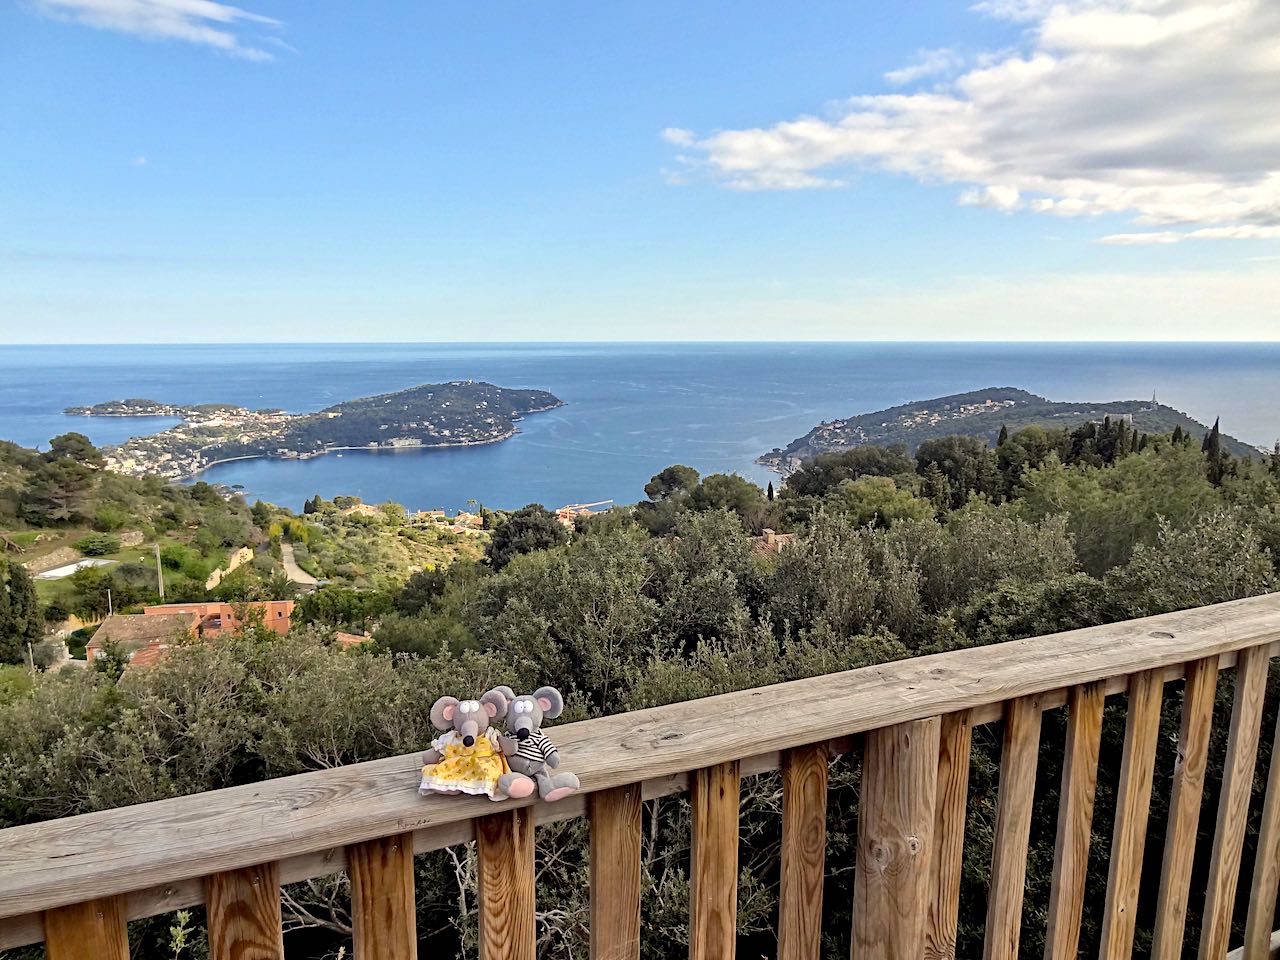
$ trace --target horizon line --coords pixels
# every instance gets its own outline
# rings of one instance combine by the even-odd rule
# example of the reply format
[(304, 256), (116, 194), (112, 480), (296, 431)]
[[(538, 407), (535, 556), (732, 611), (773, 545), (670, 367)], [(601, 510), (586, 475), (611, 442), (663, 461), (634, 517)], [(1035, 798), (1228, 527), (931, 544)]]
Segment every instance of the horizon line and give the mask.
[(809, 338), (791, 339), (513, 339), (361, 340), (101, 340), (79, 341), (32, 341), (0, 343), (0, 349), (28, 347), (109, 347), (154, 346), (192, 347), (207, 346), (392, 346), (615, 345), (796, 345), (800, 344), (899, 345), (1248, 345), (1280, 345), (1280, 337), (1273, 339), (1156, 339), (1152, 338), (1108, 339), (931, 339), (922, 338), (900, 339)]

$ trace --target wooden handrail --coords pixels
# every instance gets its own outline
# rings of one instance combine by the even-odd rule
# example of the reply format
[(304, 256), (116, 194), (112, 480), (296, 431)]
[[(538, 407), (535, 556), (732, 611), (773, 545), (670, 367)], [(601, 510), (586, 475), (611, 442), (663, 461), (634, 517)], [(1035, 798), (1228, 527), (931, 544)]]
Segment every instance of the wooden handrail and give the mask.
[[(1136, 673), (1158, 684), (1181, 675), (1187, 663), (1212, 657), (1227, 667), (1240, 651), (1280, 643), (1280, 593), (1049, 636), (929, 656), (561, 726), (554, 732), (566, 767), (579, 773), (585, 794), (640, 784), (642, 798), (683, 790), (697, 772), (740, 762), (743, 775), (778, 767), (781, 753), (836, 738), (883, 730), (963, 711), (971, 725), (995, 720), (1012, 701), (1041, 710), (1063, 705), (1073, 689), (1095, 683), (1104, 693), (1125, 690)], [(419, 797), (415, 791), (419, 758), (414, 754), (0, 831), (0, 948), (41, 939), (40, 912), (116, 896), (128, 902), (127, 916), (143, 916), (203, 901), (203, 878), (278, 862), (280, 883), (346, 869), (348, 847), (412, 834), (415, 852), (473, 838), (479, 817), (510, 820), (511, 812), (534, 801), (508, 801), (500, 806), (482, 798)], [(538, 821), (584, 814), (585, 796), (533, 810)], [(1022, 833), (1020, 819), (1010, 822), (1010, 833)]]

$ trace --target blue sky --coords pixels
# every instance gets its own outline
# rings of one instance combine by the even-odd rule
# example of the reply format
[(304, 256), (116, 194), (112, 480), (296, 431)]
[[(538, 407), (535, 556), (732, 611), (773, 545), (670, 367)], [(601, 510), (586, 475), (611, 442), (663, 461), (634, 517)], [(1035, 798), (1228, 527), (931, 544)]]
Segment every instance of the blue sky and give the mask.
[(900, 5), (864, 2), (358, 4), (191, 0), (29, 0), (0, 7), (0, 342), (696, 339), (1275, 339), (1280, 337), (1280, 162), (1280, 65), (1259, 37), (1275, 36), (1280, 20), (1264, 0), (1071, 0), (1056, 7), (1030, 0)]

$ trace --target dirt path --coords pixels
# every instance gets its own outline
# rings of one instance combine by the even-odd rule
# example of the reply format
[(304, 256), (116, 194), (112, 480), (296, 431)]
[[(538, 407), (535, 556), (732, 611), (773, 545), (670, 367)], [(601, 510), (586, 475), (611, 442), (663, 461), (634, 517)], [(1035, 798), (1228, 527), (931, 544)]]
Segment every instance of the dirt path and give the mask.
[(318, 584), (318, 580), (297, 565), (292, 544), (282, 542), (281, 546), (282, 562), (286, 575), (291, 582), (305, 586), (313, 586)]

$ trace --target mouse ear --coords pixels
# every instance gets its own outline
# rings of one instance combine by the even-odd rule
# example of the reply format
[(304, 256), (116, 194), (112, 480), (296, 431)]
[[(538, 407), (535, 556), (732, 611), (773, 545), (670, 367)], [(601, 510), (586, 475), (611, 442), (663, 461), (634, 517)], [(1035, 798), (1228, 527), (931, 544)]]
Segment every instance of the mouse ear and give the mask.
[(485, 693), (480, 701), (491, 720), (502, 718), (506, 714), (508, 707), (508, 698), (504, 692), (504, 688), (499, 687)]
[(545, 686), (538, 689), (533, 695), (546, 718), (553, 719), (559, 716), (563, 709), (563, 699), (559, 691), (555, 687)]
[(513, 701), (517, 698), (515, 693), (511, 687), (506, 685), (500, 685), (493, 688), (491, 692), (497, 692), (501, 693), (509, 705)]
[(452, 722), (460, 702), (455, 698), (450, 696), (443, 696), (437, 700), (431, 709), (430, 716), (432, 724), (439, 730), (446, 731), (452, 728)]

